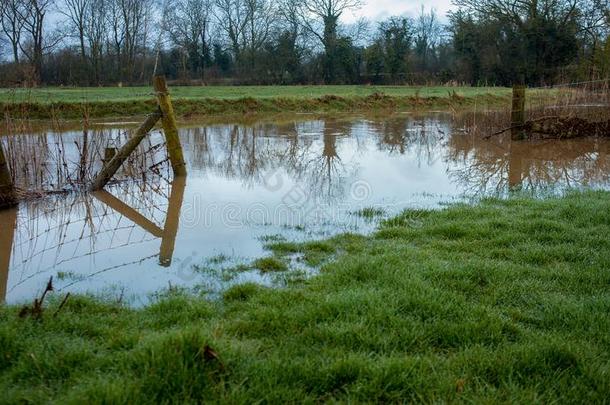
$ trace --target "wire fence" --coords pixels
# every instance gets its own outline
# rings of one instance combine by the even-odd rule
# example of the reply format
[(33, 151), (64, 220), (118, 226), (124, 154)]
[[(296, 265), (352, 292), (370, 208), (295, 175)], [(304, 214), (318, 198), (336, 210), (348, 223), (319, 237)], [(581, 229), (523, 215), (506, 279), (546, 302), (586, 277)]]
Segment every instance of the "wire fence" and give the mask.
[[(127, 131), (94, 126), (81, 131), (57, 132), (49, 130), (0, 137), (0, 141), (5, 151), (12, 179), (18, 191), (28, 196), (46, 196), (44, 199), (25, 199), (16, 215), (15, 226), (9, 231), (14, 232), (10, 249), (11, 291), (44, 273), (53, 272), (57, 269), (78, 269), (88, 260), (93, 260), (105, 251), (124, 258), (124, 264), (88, 266), (98, 273), (108, 267), (117, 269), (142, 260), (143, 251), (148, 259), (159, 255), (150, 253), (165, 236), (163, 229), (167, 221), (173, 180), (164, 136), (157, 131), (150, 134), (127, 159), (104, 191), (94, 193), (84, 192), (103, 166), (108, 150), (121, 148), (131, 134)], [(143, 249), (132, 249), (140, 244)], [(9, 269), (0, 269), (7, 275)]]
[[(60, 133), (48, 130), (36, 133), (2, 136), (0, 140), (5, 151), (13, 182), (18, 189), (28, 193), (51, 193), (80, 190), (89, 185), (96, 175), (100, 171), (107, 156), (107, 149), (118, 149), (128, 138), (128, 132), (114, 129), (102, 128), (92, 128), (78, 132), (74, 131)], [(171, 174), (164, 138), (158, 133), (153, 133), (142, 142), (113, 178), (114, 183), (129, 180), (140, 180), (151, 186), (160, 183), (163, 178), (171, 182)]]

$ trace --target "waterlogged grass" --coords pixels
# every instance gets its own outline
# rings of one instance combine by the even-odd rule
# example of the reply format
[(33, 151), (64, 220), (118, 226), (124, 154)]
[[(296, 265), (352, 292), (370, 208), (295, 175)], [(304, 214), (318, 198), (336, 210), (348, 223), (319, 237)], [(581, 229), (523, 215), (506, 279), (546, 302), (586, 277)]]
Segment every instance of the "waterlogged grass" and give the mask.
[(363, 218), (367, 220), (373, 220), (376, 218), (383, 217), (386, 213), (386, 211), (381, 208), (377, 207), (366, 207), (351, 213), (354, 215)]
[(252, 266), (256, 269), (263, 273), (280, 272), (288, 270), (287, 264), (282, 260), (275, 257), (264, 257), (254, 261)]
[(286, 241), (271, 242), (266, 244), (265, 248), (270, 251), (277, 257), (284, 259), (292, 255), (299, 255), (299, 259), (311, 267), (318, 267), (330, 259), (338, 252), (349, 252), (357, 250), (359, 245), (363, 242), (364, 237), (352, 234), (343, 234), (335, 237), (327, 241), (312, 241), (301, 243)]
[(232, 287), (218, 303), (171, 293), (145, 309), (134, 310), (82, 297), (72, 297), (56, 317), (51, 316), (59, 302), (52, 303), (41, 321), (18, 318), (19, 307), (0, 308), (0, 384), (5, 402), (129, 403), (140, 402), (285, 402), (354, 401), (516, 403), (605, 403), (610, 394), (610, 192), (590, 192), (549, 200), (512, 199), (507, 201), (487, 200), (475, 207), (458, 205), (439, 212), (411, 211), (383, 223), (379, 231), (368, 237), (347, 235), (320, 242), (272, 247), (278, 261), (285, 253), (315, 251), (335, 257), (324, 265), (320, 275), (279, 291), (249, 284)]

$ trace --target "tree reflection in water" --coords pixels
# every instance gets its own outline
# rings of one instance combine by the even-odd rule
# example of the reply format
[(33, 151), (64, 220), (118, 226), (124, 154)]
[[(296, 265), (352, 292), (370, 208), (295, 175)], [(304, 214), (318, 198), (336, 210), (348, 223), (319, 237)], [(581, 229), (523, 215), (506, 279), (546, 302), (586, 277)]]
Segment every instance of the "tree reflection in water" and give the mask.
[[(77, 269), (79, 278), (69, 283), (107, 277), (111, 282), (120, 276), (128, 279), (128, 270), (137, 273), (142, 263), (159, 265), (165, 273), (177, 272), (193, 250), (210, 252), (206, 244), (221, 243), (241, 250), (256, 237), (247, 224), (230, 229), (221, 222), (188, 228), (179, 226), (181, 213), (191, 215), (198, 206), (190, 205), (188, 210), (182, 210), (184, 203), (195, 204), (195, 194), (203, 195), (203, 203), (212, 205), (230, 191), (242, 208), (261, 202), (273, 210), (290, 187), (298, 186), (326, 210), (341, 206), (359, 210), (349, 193), (352, 182), (364, 180), (375, 186), (370, 203), (384, 204), (394, 196), (399, 210), (414, 200), (414, 190), (434, 190), (445, 194), (433, 197), (437, 204), (449, 197), (466, 196), (507, 195), (511, 189), (539, 193), (584, 186), (610, 188), (610, 141), (600, 139), (588, 139), (511, 143), (509, 136), (483, 140), (479, 129), (489, 127), (497, 117), (452, 117), (446, 113), (366, 119), (337, 118), (269, 123), (193, 126), (180, 130), (189, 170), (189, 182), (171, 179), (169, 164), (163, 162), (164, 155), (154, 134), (119, 175), (132, 181), (114, 183), (107, 193), (56, 196), (21, 204), (19, 209), (0, 211), (0, 293), (27, 294), (32, 285), (61, 269)], [(92, 128), (84, 138), (82, 130), (61, 135), (47, 131), (5, 139), (14, 168), (25, 167), (34, 160), (39, 169), (15, 173), (19, 184), (40, 187), (50, 184), (64, 184), (69, 175), (81, 181), (94, 173), (109, 139), (116, 140), (126, 135), (120, 130)], [(280, 194), (265, 185), (271, 172), (281, 177), (283, 188)], [(86, 153), (92, 159), (83, 172), (82, 158)], [(283, 223), (271, 223), (276, 233)]]
[(509, 137), (503, 137), (492, 140), (483, 140), (470, 135), (455, 135), (449, 138), (447, 153), (449, 173), (452, 180), (459, 184), (465, 195), (471, 196), (494, 195), (503, 195), (510, 191), (527, 191), (533, 193), (549, 193), (586, 186), (595, 187), (607, 186), (610, 170), (610, 159), (608, 155), (610, 144), (607, 140), (595, 139), (584, 139), (553, 141), (511, 142)]

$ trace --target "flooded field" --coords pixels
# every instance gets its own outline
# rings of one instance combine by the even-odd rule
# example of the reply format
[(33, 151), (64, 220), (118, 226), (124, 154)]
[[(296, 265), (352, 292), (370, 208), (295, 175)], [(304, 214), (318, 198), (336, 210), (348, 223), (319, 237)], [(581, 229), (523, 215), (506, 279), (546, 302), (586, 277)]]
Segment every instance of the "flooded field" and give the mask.
[[(11, 303), (19, 303), (38, 295), (51, 275), (58, 292), (86, 292), (122, 299), (133, 305), (143, 305), (158, 291), (172, 287), (185, 287), (200, 293), (216, 294), (234, 283), (253, 281), (269, 285), (283, 285), (295, 274), (262, 274), (246, 265), (263, 254), (266, 241), (316, 239), (344, 232), (371, 232), (379, 220), (407, 208), (435, 208), (451, 202), (490, 196), (505, 196), (516, 190), (540, 196), (559, 193), (572, 188), (610, 188), (610, 141), (590, 138), (558, 141), (514, 142), (499, 136), (487, 141), (467, 132), (463, 122), (447, 114), (437, 113), (420, 116), (403, 115), (377, 119), (357, 118), (298, 119), (247, 124), (184, 125), (180, 131), (189, 173), (186, 179), (172, 180), (161, 133), (155, 132), (123, 168), (116, 181), (101, 192), (89, 193), (74, 191), (28, 200), (16, 208), (0, 211), (0, 297)], [(36, 190), (77, 190), (99, 171), (106, 148), (122, 144), (127, 136), (121, 124), (98, 125), (85, 132), (41, 130), (2, 137), (18, 185)], [(295, 260), (298, 277), (316, 271)]]

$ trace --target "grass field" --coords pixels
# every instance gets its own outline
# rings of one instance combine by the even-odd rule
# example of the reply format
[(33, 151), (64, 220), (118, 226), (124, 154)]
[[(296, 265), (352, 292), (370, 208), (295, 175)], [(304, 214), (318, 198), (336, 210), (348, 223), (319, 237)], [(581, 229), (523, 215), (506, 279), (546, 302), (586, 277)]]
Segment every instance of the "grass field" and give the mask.
[[(447, 97), (448, 93), (454, 90), (459, 94), (465, 97), (489, 94), (504, 96), (510, 94), (510, 89), (493, 87), (421, 87), (399, 86), (359, 86), (348, 85), (344, 86), (218, 86), (196, 87), (174, 86), (170, 88), (174, 99), (190, 100), (215, 99), (233, 100), (243, 98), (267, 99), (272, 98), (283, 98), (312, 99), (330, 95), (344, 98), (355, 97), (365, 97), (378, 92), (393, 97), (412, 97), (419, 93), (420, 97)], [(106, 102), (144, 100), (153, 99), (152, 87), (109, 87), (89, 88), (52, 87), (32, 89), (0, 89), (0, 103), (17, 103), (28, 102), (44, 104), (58, 102), (78, 103), (85, 102)]]
[[(510, 89), (505, 88), (374, 86), (273, 86), (225, 87), (221, 86), (199, 87), (175, 87), (170, 88), (176, 113), (181, 117), (254, 114), (263, 113), (318, 113), (421, 110), (435, 108), (445, 109), (467, 107), (474, 105), (504, 106), (510, 104)], [(155, 108), (155, 99), (151, 88), (147, 87), (118, 88), (50, 88), (28, 89), (0, 89), (0, 107), (4, 112), (3, 118), (30, 119), (83, 119), (113, 117), (126, 117), (147, 114)]]
[(17, 307), (0, 307), (0, 383), (2, 402), (121, 403), (156, 402), (224, 403), (340, 401), (344, 402), (583, 403), (607, 403), (610, 393), (610, 204), (609, 192), (588, 192), (559, 199), (537, 200), (516, 197), (508, 200), (486, 200), (477, 206), (457, 205), (442, 211), (409, 211), (385, 223), (372, 236), (343, 235), (330, 240), (298, 244), (278, 241), (271, 245), (269, 263), (283, 261), (290, 252), (301, 252), (310, 263), (326, 263), (320, 275), (310, 280), (294, 280), (290, 287), (278, 291), (250, 285), (234, 287), (217, 303), (173, 293), (140, 311), (83, 297), (72, 297), (56, 317), (57, 299), (40, 321), (19, 318)]

